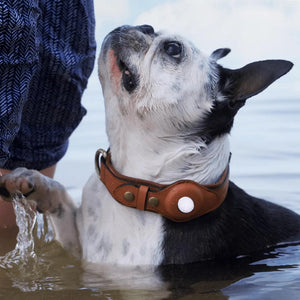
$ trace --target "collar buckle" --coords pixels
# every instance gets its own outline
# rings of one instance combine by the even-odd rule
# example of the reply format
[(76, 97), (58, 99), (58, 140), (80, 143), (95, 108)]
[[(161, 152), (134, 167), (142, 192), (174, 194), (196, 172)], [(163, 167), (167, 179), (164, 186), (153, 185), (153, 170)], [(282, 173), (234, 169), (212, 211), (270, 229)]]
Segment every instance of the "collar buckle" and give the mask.
[(97, 150), (95, 156), (95, 168), (96, 172), (100, 178), (100, 167), (99, 160), (100, 156), (104, 158), (105, 159), (106, 159), (108, 155), (107, 151), (104, 151), (106, 150), (100, 148), (100, 149)]

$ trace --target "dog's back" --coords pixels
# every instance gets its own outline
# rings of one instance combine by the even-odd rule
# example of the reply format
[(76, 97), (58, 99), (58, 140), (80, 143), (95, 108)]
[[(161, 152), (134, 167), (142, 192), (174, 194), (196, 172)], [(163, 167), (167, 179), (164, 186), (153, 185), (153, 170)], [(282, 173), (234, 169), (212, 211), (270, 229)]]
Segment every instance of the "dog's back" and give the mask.
[(164, 247), (165, 254), (163, 263), (172, 264), (191, 262), (201, 260), (222, 259), (230, 257), (234, 258), (241, 255), (248, 255), (258, 252), (264, 251), (275, 245), (287, 243), (300, 240), (300, 216), (290, 210), (270, 202), (250, 196), (244, 191), (231, 182), (230, 183), (228, 193), (224, 202), (217, 210), (187, 223), (180, 224), (166, 220), (164, 225), (166, 233)]

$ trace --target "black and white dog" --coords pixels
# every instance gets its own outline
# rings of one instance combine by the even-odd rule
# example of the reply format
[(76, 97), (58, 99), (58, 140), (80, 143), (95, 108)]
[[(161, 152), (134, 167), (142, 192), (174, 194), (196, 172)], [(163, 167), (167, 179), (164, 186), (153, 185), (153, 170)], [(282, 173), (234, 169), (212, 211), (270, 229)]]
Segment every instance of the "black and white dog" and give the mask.
[[(138, 209), (123, 205), (113, 198), (114, 194), (109, 190), (110, 180), (104, 184), (96, 173), (92, 175), (84, 189), (81, 207), (77, 208), (63, 186), (33, 170), (18, 169), (0, 178), (0, 191), (3, 198), (9, 199), (17, 192), (36, 202), (38, 211), (47, 213), (52, 221), (57, 240), (66, 248), (79, 251), (83, 259), (90, 262), (108, 264), (141, 265), (181, 264), (205, 260), (233, 257), (264, 251), (271, 246), (300, 240), (300, 216), (289, 210), (266, 201), (252, 197), (227, 180), (230, 151), (228, 138), (236, 112), (245, 104), (246, 99), (257, 94), (291, 69), (292, 63), (282, 60), (268, 60), (251, 63), (240, 69), (232, 70), (220, 66), (216, 61), (229, 53), (230, 49), (218, 49), (207, 57), (189, 42), (179, 36), (155, 32), (151, 26), (144, 25), (135, 27), (125, 26), (115, 29), (104, 40), (99, 60), (99, 75), (103, 90), (106, 112), (106, 127), (110, 145), (109, 156), (115, 172), (107, 169), (108, 175), (121, 180), (124, 175), (131, 183), (120, 184), (126, 200), (135, 202)], [(148, 194), (155, 194), (154, 183), (158, 183), (163, 194), (174, 183), (178, 181), (201, 186), (200, 190), (213, 194), (215, 189), (223, 188), (221, 195), (215, 195), (208, 210), (183, 222), (162, 216), (159, 209), (168, 210), (164, 197), (157, 196), (149, 198)], [(197, 197), (180, 195), (176, 205), (170, 204), (175, 213), (184, 216), (197, 211), (199, 205)], [(138, 190), (138, 194), (125, 191), (128, 186)], [(205, 206), (211, 199), (201, 199)], [(105, 164), (101, 164), (100, 171), (101, 176)], [(148, 200), (153, 209), (147, 209)]]

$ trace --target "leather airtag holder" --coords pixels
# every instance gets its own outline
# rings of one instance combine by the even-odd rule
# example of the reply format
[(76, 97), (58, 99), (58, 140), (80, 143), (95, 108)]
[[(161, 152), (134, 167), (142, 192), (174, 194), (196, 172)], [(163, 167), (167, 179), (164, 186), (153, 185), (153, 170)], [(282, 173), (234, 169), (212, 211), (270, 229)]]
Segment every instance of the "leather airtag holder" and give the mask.
[[(229, 163), (222, 175), (217, 183), (209, 185), (202, 185), (190, 180), (181, 180), (169, 185), (164, 185), (149, 181), (125, 176), (117, 172), (112, 165), (111, 160), (110, 153), (100, 149), (96, 153), (95, 162), (96, 170), (100, 178), (114, 199), (125, 206), (138, 209), (157, 213), (175, 222), (185, 222), (201, 216), (216, 209), (221, 205), (225, 198), (227, 193), (229, 182)], [(102, 153), (101, 162), (99, 167), (99, 158)]]

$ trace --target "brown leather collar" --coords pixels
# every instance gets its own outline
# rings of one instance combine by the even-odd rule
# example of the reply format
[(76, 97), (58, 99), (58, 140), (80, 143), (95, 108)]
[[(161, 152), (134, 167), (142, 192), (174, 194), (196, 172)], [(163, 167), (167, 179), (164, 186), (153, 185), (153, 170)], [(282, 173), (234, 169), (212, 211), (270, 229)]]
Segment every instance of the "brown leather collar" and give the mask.
[[(114, 199), (125, 206), (147, 211), (156, 212), (169, 219), (176, 222), (186, 222), (203, 215), (216, 209), (222, 204), (226, 196), (229, 184), (229, 163), (218, 182), (214, 184), (202, 185), (190, 180), (181, 180), (169, 185), (164, 185), (149, 181), (125, 176), (117, 172), (112, 165), (111, 160), (110, 153), (100, 149), (96, 152), (95, 161), (96, 170), (100, 178)], [(99, 158), (101, 154), (101, 168), (99, 165)]]

